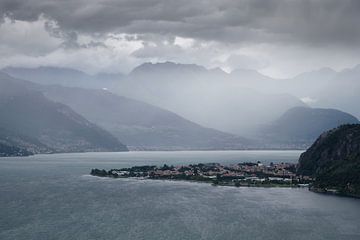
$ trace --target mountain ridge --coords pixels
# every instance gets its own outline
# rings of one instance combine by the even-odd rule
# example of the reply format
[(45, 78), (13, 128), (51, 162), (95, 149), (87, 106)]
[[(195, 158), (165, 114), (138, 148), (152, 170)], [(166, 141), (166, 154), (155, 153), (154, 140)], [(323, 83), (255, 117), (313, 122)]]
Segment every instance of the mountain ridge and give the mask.
[(1, 73), (0, 80), (0, 111), (4, 113), (0, 118), (0, 125), (3, 130), (1, 137), (2, 143), (13, 146), (28, 149), (33, 153), (66, 152), (105, 151), (127, 151), (127, 148), (123, 145), (109, 133), (105, 131), (76, 113), (70, 108), (64, 104), (53, 102), (48, 99), (39, 91), (34, 90), (27, 88), (32, 84), (24, 84), (24, 81), (14, 79)]
[(101, 90), (92, 90), (76, 88), (70, 88), (59, 86), (46, 86), (41, 90), (47, 97), (70, 106), (88, 119), (111, 132), (118, 137), (118, 139), (134, 149), (162, 150), (207, 149), (240, 149), (244, 148), (251, 142), (244, 138), (238, 137), (212, 129), (203, 127), (188, 120), (178, 115), (147, 103), (117, 95), (107, 91)]
[(269, 142), (277, 142), (283, 144), (287, 144), (296, 145), (304, 149), (310, 146), (322, 132), (329, 130), (343, 124), (350, 124), (359, 123), (359, 120), (355, 117), (345, 112), (334, 109), (315, 108), (305, 107), (294, 107), (287, 111), (275, 121), (265, 126), (261, 127), (258, 134), (265, 138)]

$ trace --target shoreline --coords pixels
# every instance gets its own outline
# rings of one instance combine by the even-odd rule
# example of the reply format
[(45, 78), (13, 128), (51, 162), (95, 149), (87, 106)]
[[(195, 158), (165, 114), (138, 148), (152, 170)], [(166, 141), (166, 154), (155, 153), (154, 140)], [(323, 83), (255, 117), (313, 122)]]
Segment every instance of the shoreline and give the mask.
[(202, 163), (185, 165), (171, 166), (165, 164), (161, 167), (153, 165), (134, 166), (129, 168), (113, 169), (108, 170), (102, 169), (91, 169), (90, 175), (101, 177), (118, 178), (131, 178), (157, 180), (176, 180), (202, 182), (214, 185), (241, 187), (308, 187), (314, 180), (308, 176), (296, 175), (297, 163), (271, 163), (266, 165), (258, 161), (257, 163), (251, 162), (244, 162), (235, 164), (225, 165), (218, 163)]
[(351, 198), (360, 199), (360, 194), (354, 194), (350, 193), (342, 192), (336, 189), (319, 188), (313, 187), (309, 187), (309, 191), (320, 194), (328, 195), (332, 195), (342, 197), (346, 197)]
[(183, 182), (194, 183), (207, 184), (215, 187), (220, 186), (232, 187), (239, 188), (285, 188), (297, 189), (300, 188), (304, 189), (309, 187), (301, 186), (298, 184), (249, 184), (245, 183), (238, 185), (232, 182), (224, 182), (214, 183), (211, 181), (206, 181), (185, 179), (163, 178), (154, 178), (132, 177), (119, 177), (105, 176), (101, 176), (89, 174), (89, 176), (97, 177), (99, 178), (120, 179), (118, 180), (125, 179), (129, 179), (141, 181), (157, 181), (178, 182)]
[(240, 152), (281, 152), (304, 151), (307, 149), (265, 149), (259, 148), (261, 149), (217, 149), (219, 150), (213, 149), (205, 149), (203, 150), (199, 149), (195, 149), (173, 150), (165, 150), (161, 149), (157, 150), (151, 150), (147, 149), (141, 150), (117, 151), (95, 151), (73, 152), (56, 152), (38, 153), (34, 153), (27, 155), (18, 155), (0, 156), (0, 158), (11, 158), (22, 157), (41, 156), (43, 155), (72, 154), (97, 153), (137, 153), (152, 152), (150, 153), (156, 152), (160, 153), (162, 152), (166, 153), (171, 152)]

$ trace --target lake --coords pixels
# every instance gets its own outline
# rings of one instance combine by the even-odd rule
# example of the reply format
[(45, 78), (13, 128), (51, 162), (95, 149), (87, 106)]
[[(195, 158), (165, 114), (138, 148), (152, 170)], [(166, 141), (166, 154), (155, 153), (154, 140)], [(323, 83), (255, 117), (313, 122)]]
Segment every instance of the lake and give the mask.
[(287, 239), (360, 239), (360, 200), (349, 198), (312, 193), (305, 189), (275, 188), (239, 188), (209, 185), (204, 183), (195, 183), (175, 181), (97, 178), (89, 175), (91, 168), (118, 168), (149, 164), (154, 165), (170, 164), (177, 165), (195, 163), (218, 162), (224, 164), (244, 162), (296, 162), (302, 151), (185, 151), (181, 152), (139, 152), (117, 153), (91, 153), (40, 155), (21, 158), (0, 158), (0, 240), (14, 239), (19, 240), (80, 239), (145, 239), (149, 240), (170, 239), (272, 239), (276, 240)]

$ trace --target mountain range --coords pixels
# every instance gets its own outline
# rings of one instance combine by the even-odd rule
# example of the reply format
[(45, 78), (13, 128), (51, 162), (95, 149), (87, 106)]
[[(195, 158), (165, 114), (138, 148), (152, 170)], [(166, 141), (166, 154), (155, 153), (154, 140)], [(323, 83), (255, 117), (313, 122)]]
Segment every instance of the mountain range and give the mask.
[(21, 79), (27, 80), (33, 82), (46, 85), (60, 85), (72, 87), (92, 88), (96, 89), (109, 88), (114, 88), (119, 81), (125, 76), (120, 73), (99, 73), (95, 75), (91, 75), (81, 71), (70, 68), (53, 67), (47, 66), (48, 67), (29, 68), (9, 67), (2, 69), (2, 71), (16, 78)]
[[(358, 107), (360, 84), (359, 78), (360, 70), (360, 65), (337, 72), (329, 68), (323, 68), (308, 72), (302, 73), (292, 78), (284, 79), (277, 79), (266, 76), (254, 70), (244, 69), (236, 69), (228, 74), (220, 69), (207, 69), (201, 66), (193, 64), (177, 64), (170, 62), (162, 63), (145, 63), (137, 67), (128, 74), (116, 73), (100, 73), (93, 76), (80, 71), (69, 68), (49, 67), (28, 68), (14, 67), (8, 67), (2, 70), (15, 77), (43, 84), (53, 84), (76, 87), (101, 89), (106, 88), (119, 94), (137, 98), (173, 111), (189, 119), (199, 123), (206, 122), (204, 119), (181, 108), (177, 109), (173, 105), (177, 104), (177, 99), (164, 103), (162, 95), (167, 96), (161, 91), (176, 88), (190, 95), (212, 92), (216, 89), (218, 94), (212, 94), (221, 100), (221, 92), (226, 89), (233, 89), (241, 95), (249, 90), (254, 93), (254, 97), (264, 94), (265, 96), (290, 95), (293, 102), (289, 108), (303, 104), (319, 108), (336, 108), (354, 115), (360, 119), (360, 111)], [(279, 107), (282, 112), (271, 118), (273, 119), (263, 118), (265, 124), (268, 120), (273, 120), (286, 111)], [(175, 98), (180, 94), (174, 95), (171, 91), (170, 97)], [(299, 98), (304, 102), (298, 103)], [(198, 88), (204, 87), (201, 92)], [(214, 84), (219, 81), (222, 84)], [(250, 105), (253, 101), (247, 101)], [(188, 89), (195, 89), (194, 92)], [(161, 93), (159, 97), (155, 95)], [(208, 98), (213, 98), (210, 94)], [(194, 120), (191, 115), (195, 115)], [(140, 86), (145, 83), (145, 86)]]
[[(205, 150), (218, 149), (242, 149), (251, 147), (252, 141), (244, 138), (212, 129), (203, 127), (179, 116), (173, 113), (140, 101), (116, 95), (106, 90), (85, 89), (73, 87), (67, 87), (56, 85), (44, 85), (17, 79), (8, 76), (2, 78), (3, 83), (7, 82), (6, 88), (3, 88), (4, 92), (10, 92), (6, 89), (12, 87), (16, 90), (25, 88), (27, 92), (36, 93), (42, 101), (54, 104), (53, 109), (57, 112), (61, 111), (75, 119), (79, 120), (79, 122), (84, 121), (84, 125), (93, 126), (98, 126), (107, 131), (117, 138), (117, 141), (124, 143), (132, 149), (143, 150), (168, 150), (201, 149)], [(26, 124), (29, 128), (38, 130), (50, 123), (39, 123), (42, 116), (35, 107), (40, 105), (33, 99), (29, 99), (29, 103), (22, 103), (25, 105), (31, 103), (32, 108), (29, 108), (27, 113), (18, 111), (18, 116), (31, 113), (35, 121), (31, 122), (28, 119), (18, 118), (15, 126), (21, 128), (18, 132), (27, 133), (28, 129), (20, 127)], [(51, 108), (42, 108), (41, 112), (52, 116)], [(48, 128), (53, 130), (56, 134), (57, 130), (57, 124)], [(10, 93), (9, 97), (16, 99), (20, 99), (20, 97)], [(6, 113), (2, 119), (6, 119), (11, 118)], [(66, 108), (65, 110), (58, 110), (59, 107)], [(15, 107), (13, 109), (19, 109), (19, 106)], [(73, 132), (78, 128), (74, 127)], [(15, 113), (11, 116), (15, 118)], [(104, 139), (99, 139), (99, 141), (104, 141)], [(36, 122), (36, 118), (40, 119)], [(9, 122), (9, 130), (11, 126)], [(32, 133), (27, 135), (35, 135)]]
[(117, 95), (105, 90), (93, 90), (77, 88), (71, 88), (59, 86), (41, 86), (41, 91), (49, 98), (53, 100), (67, 105), (88, 119), (110, 132), (122, 142), (132, 149), (149, 150), (155, 150), (214, 149), (242, 149), (250, 147), (251, 141), (237, 136), (212, 129), (203, 127), (184, 118), (174, 113), (140, 101)]
[(127, 148), (109, 133), (96, 125), (90, 122), (67, 106), (63, 104), (49, 100), (41, 92), (31, 89), (22, 81), (16, 80), (5, 74), (0, 74), (0, 112), (2, 113), (0, 119), (0, 141), (3, 146), (16, 147), (34, 153), (69, 152), (100, 151), (127, 151)]
[(178, 64), (168, 62), (155, 64), (147, 63), (143, 64), (136, 68), (119, 84), (118, 89), (112, 90), (118, 94), (141, 100), (174, 112), (184, 117), (201, 125), (226, 132), (245, 136), (254, 128), (258, 125), (274, 120), (291, 107), (300, 106), (305, 106), (305, 104), (297, 98), (285, 93), (277, 94), (268, 94), (244, 87), (239, 81), (229, 78), (228, 74), (219, 70), (209, 70), (201, 66), (190, 64)]
[(210, 69), (194, 64), (178, 64), (170, 62), (163, 63), (145, 63), (135, 68), (128, 75), (116, 74), (106, 74), (90, 75), (74, 69), (49, 67), (29, 68), (19, 68), (9, 67), (2, 70), (15, 77), (38, 83), (50, 85), (55, 84), (70, 87), (92, 88), (99, 89), (107, 89), (119, 95), (138, 100), (157, 106), (175, 113), (191, 121), (206, 127), (220, 130), (227, 133), (245, 135), (258, 125), (274, 120), (288, 109), (292, 107), (306, 105), (299, 99), (286, 93), (270, 94), (264, 93), (247, 87), (246, 82), (254, 82), (254, 79), (268, 81), (267, 77), (256, 72), (242, 69), (229, 74), (219, 69)]
[[(334, 106), (344, 109), (339, 101), (338, 105), (329, 103), (327, 110), (321, 107), (309, 108), (309, 106), (316, 106), (325, 99), (327, 86), (335, 86), (341, 79), (345, 79), (357, 90), (356, 68), (338, 72), (326, 68), (316, 71), (302, 74), (292, 79), (284, 80), (270, 78), (254, 70), (240, 69), (227, 73), (219, 69), (209, 69), (193, 64), (177, 64), (170, 62), (163, 63), (146, 63), (139, 66), (128, 74), (111, 74), (102, 73), (95, 75), (90, 75), (78, 70), (57, 67), (21, 68), (9, 67), (3, 70), (12, 76), (11, 80), (41, 98), (52, 103), (66, 108), (74, 114), (107, 133), (120, 142), (135, 150), (235, 149), (292, 148), (303, 149), (309, 146), (320, 133), (342, 124), (359, 122), (356, 117), (329, 107)], [(55, 151), (43, 145), (41, 149), (36, 137), (27, 143), (33, 142), (32, 152)], [(357, 97), (356, 93), (348, 95), (350, 104), (346, 105), (350, 110), (354, 108), (353, 99)], [(307, 96), (311, 101), (301, 101), (300, 96)], [(21, 136), (15, 139), (25, 139), (21, 132), (13, 135)], [(11, 78), (7, 74), (2, 74), (3, 78)], [(343, 92), (353, 91), (345, 87)], [(5, 96), (7, 91), (0, 93)]]

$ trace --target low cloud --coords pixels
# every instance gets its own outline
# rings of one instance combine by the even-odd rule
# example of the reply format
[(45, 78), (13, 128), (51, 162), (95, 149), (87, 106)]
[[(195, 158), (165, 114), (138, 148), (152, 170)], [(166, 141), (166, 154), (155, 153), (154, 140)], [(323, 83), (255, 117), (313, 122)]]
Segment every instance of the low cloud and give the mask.
[(314, 99), (310, 97), (304, 97), (299, 100), (303, 101), (305, 104), (309, 104), (310, 105), (315, 103), (319, 100), (315, 99)]

